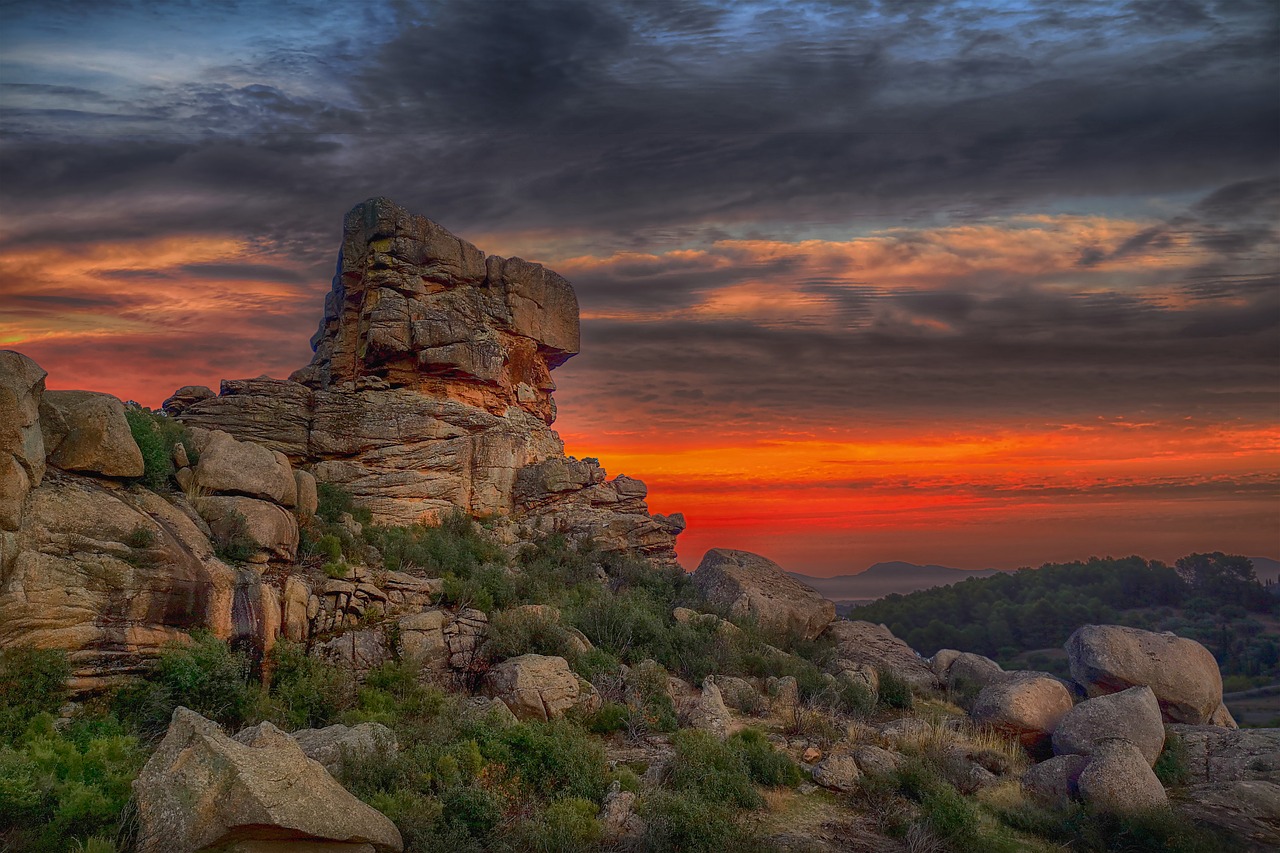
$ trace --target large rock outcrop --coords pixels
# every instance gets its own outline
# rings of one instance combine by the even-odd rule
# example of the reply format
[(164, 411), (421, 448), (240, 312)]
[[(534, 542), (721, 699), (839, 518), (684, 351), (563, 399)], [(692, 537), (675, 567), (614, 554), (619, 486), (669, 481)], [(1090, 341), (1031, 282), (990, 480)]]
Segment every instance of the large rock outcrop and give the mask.
[(710, 549), (704, 556), (691, 578), (705, 600), (727, 612), (732, 617), (753, 618), (767, 631), (797, 635), (808, 641), (816, 638), (835, 618), (834, 604), (790, 576), (776, 563), (759, 555), (744, 551), (724, 549)]
[(579, 351), (578, 302), (569, 283), (552, 271), (520, 259), (489, 256), (430, 221), (380, 197), (357, 206), (347, 215), (337, 270), (313, 344), (313, 361), (288, 379), (225, 380), (217, 397), (190, 385), (166, 401), (166, 410), (192, 426), (218, 430), (285, 454), (293, 465), (307, 467), (319, 481), (341, 484), (384, 525), (434, 520), (456, 507), (473, 515), (505, 518), (504, 534), (512, 543), (550, 531), (595, 537), (606, 550), (632, 551), (660, 560), (674, 560), (674, 538), (684, 527), (683, 517), (651, 515), (646, 508), (644, 483), (623, 476), (609, 480), (596, 461), (565, 458), (561, 439), (549, 428), (555, 417), (551, 371)]
[(51, 464), (63, 470), (123, 478), (140, 477), (144, 472), (143, 457), (126, 421), (124, 403), (110, 394), (85, 391), (46, 391), (40, 405), (40, 418), (45, 447)]
[[(0, 531), (16, 531), (20, 524), (26, 498), (31, 489), (39, 485), (45, 470), (45, 453), (39, 418), (40, 405), (45, 391), (46, 372), (30, 359), (14, 351), (0, 350)], [(15, 550), (12, 542), (7, 538), (0, 541), (0, 570), (4, 567)]]
[(973, 718), (1018, 738), (1023, 745), (1034, 750), (1045, 746), (1058, 724), (1073, 707), (1072, 695), (1062, 681), (1048, 674), (1031, 671), (1018, 671), (1009, 673), (988, 683), (975, 698), (971, 713)]
[(1197, 642), (1168, 633), (1158, 633), (1114, 625), (1086, 625), (1075, 631), (1066, 643), (1072, 677), (1092, 697), (1119, 692), (1137, 686), (1148, 686), (1153, 691), (1166, 722), (1196, 724), (1230, 720), (1217, 715), (1222, 705), (1222, 680), (1216, 660), (1206, 648)]
[(265, 722), (241, 743), (228, 737), (213, 723), (194, 712), (183, 708), (176, 709), (167, 734), (133, 784), (139, 822), (139, 853), (190, 853), (215, 850), (322, 850), (334, 853), (399, 853), (404, 847), (394, 823), (344, 790), (321, 764), (307, 757), (294, 738)]
[(935, 688), (938, 684), (937, 678), (926, 661), (919, 656), (910, 646), (896, 636), (885, 626), (863, 621), (839, 620), (831, 623), (825, 633), (836, 642), (836, 653), (839, 660), (870, 667), (892, 673), (916, 688), (924, 690)]

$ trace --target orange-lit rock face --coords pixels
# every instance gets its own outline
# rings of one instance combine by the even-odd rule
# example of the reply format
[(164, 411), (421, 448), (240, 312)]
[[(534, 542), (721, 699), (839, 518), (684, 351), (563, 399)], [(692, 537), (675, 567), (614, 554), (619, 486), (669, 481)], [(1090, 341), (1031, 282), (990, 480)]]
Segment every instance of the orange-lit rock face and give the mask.
[(550, 371), (579, 351), (578, 304), (571, 285), (556, 273), (518, 258), (485, 257), (480, 250), (424, 217), (412, 215), (390, 201), (379, 197), (356, 207), (346, 217), (338, 270), (326, 300), (324, 317), (312, 343), (315, 354), (311, 364), (293, 376), (296, 381), (321, 389), (372, 377), (439, 399), (450, 399), (500, 415), (514, 405), (550, 424), (555, 417)]

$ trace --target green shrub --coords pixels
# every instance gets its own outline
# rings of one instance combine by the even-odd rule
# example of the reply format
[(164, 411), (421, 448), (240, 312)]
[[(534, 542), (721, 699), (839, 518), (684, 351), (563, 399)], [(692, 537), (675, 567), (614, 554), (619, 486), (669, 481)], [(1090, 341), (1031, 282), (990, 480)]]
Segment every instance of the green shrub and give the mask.
[(418, 569), (439, 576), (449, 573), (463, 579), (472, 578), (483, 566), (505, 563), (505, 553), (463, 511), (455, 510), (444, 517), (438, 526), (415, 525), (400, 527), (367, 527), (364, 538), (382, 553), (387, 569), (401, 571)]
[(344, 579), (350, 574), (350, 566), (342, 559), (325, 561), (322, 567), (322, 570), (326, 576), (332, 579)]
[(131, 796), (131, 783), (147, 757), (135, 738), (117, 735), (87, 739), (81, 746), (56, 732), (48, 715), (36, 716), (15, 746), (0, 747), (0, 835), (7, 843), (6, 849), (63, 853), (76, 843), (97, 835), (114, 835), (122, 811)]
[(477, 570), (471, 576), (463, 577), (449, 573), (444, 574), (441, 603), (458, 607), (471, 607), (485, 612), (510, 605), (514, 600), (515, 596), (513, 583), (504, 570), (496, 566), (486, 566)]
[(251, 667), (247, 657), (206, 631), (194, 631), (189, 644), (172, 644), (162, 651), (147, 680), (127, 687), (117, 693), (115, 708), (121, 717), (132, 722), (144, 734), (158, 736), (164, 732), (176, 707), (185, 706), (230, 729), (237, 729), (245, 723), (259, 699), (260, 689), (250, 682)]
[(639, 664), (632, 668), (628, 676), (628, 701), (633, 713), (630, 725), (638, 729), (660, 732), (671, 732), (679, 728), (675, 705), (668, 691), (668, 674), (662, 664)]
[(325, 663), (307, 655), (302, 647), (285, 640), (279, 640), (270, 653), (270, 668), (271, 674), (270, 697), (271, 717), (289, 731), (305, 728), (318, 728), (333, 724), (341, 713), (354, 704), (355, 688), (351, 674), (345, 669)]
[(607, 766), (603, 744), (569, 721), (561, 719), (548, 722), (521, 723), (504, 729), (483, 731), (478, 747), (486, 760), (504, 765), (508, 772), (527, 788), (547, 796), (567, 796), (599, 801), (604, 794), (607, 778)]
[(355, 506), (353, 496), (344, 488), (334, 483), (321, 482), (317, 483), (317, 508), (316, 517), (331, 524), (339, 523), (343, 514), (350, 514), (358, 523), (367, 524), (371, 522), (371, 512), (367, 508)]
[(487, 655), (495, 661), (530, 653), (562, 657), (571, 662), (578, 656), (565, 627), (553, 615), (523, 610), (502, 611), (491, 616), (487, 630), (485, 650)]
[(34, 717), (42, 713), (56, 713), (67, 697), (67, 681), (71, 672), (66, 653), (61, 650), (12, 647), (0, 650), (0, 743), (9, 743), (22, 734)]
[(624, 704), (607, 702), (585, 720), (586, 729), (594, 734), (607, 735), (620, 731), (627, 728), (631, 714), (631, 709)]
[(123, 538), (123, 543), (131, 548), (138, 549), (146, 549), (152, 547), (156, 541), (156, 537), (154, 531), (149, 527), (142, 524), (138, 524)]
[(744, 834), (736, 824), (734, 811), (727, 803), (692, 792), (654, 791), (640, 802), (639, 812), (645, 821), (642, 849), (651, 853), (720, 853), (727, 850), (740, 850)]
[(198, 459), (189, 430), (181, 423), (161, 413), (133, 404), (125, 406), (125, 414), (132, 436), (140, 449), (144, 464), (144, 473), (140, 479), (141, 483), (154, 491), (169, 489), (174, 470), (173, 449), (176, 444), (183, 444), (191, 463), (195, 463)]
[(514, 825), (505, 846), (509, 849), (539, 853), (576, 853), (590, 849), (602, 838), (602, 827), (596, 817), (599, 807), (593, 802), (579, 798), (566, 798), (553, 801)]
[(910, 686), (907, 682), (889, 670), (879, 669), (878, 674), (879, 678), (878, 699), (879, 705), (886, 708), (910, 710), (913, 706), (914, 699)]
[(1189, 781), (1190, 777), (1188, 752), (1184, 741), (1180, 735), (1170, 732), (1166, 735), (1165, 744), (1153, 768), (1156, 776), (1165, 788), (1174, 788), (1185, 786)]
[(694, 793), (716, 802), (723, 802), (742, 808), (757, 808), (763, 804), (762, 798), (753, 786), (750, 769), (744, 752), (706, 732), (694, 730), (680, 730), (672, 738), (674, 753), (668, 769), (668, 782), (674, 790)]
[(342, 559), (343, 555), (343, 545), (341, 540), (337, 534), (329, 533), (320, 537), (315, 545), (315, 550), (320, 556), (328, 558), (329, 561), (338, 561)]
[(867, 716), (874, 712), (877, 704), (877, 695), (866, 685), (854, 682), (842, 682), (835, 690), (835, 707), (839, 710), (860, 717)]
[(802, 782), (803, 775), (798, 765), (786, 754), (776, 750), (763, 733), (755, 729), (745, 729), (731, 736), (727, 742), (730, 747), (740, 752), (745, 762), (750, 779), (757, 784), (773, 787), (793, 786)]

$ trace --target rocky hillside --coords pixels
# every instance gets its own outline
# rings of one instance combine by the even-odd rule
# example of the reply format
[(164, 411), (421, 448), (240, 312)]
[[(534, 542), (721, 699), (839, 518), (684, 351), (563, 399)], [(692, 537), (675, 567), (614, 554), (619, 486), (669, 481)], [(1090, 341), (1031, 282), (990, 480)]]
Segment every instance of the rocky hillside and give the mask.
[(649, 514), (640, 480), (607, 477), (594, 460), (567, 459), (553, 430), (552, 370), (578, 351), (577, 303), (569, 283), (534, 263), (486, 256), (433, 223), (377, 198), (350, 212), (312, 363), (286, 380), (262, 378), (180, 388), (157, 414), (92, 391), (45, 391), (43, 370), (19, 353), (0, 352), (0, 850), (186, 851), (743, 851), (1264, 850), (1280, 844), (1280, 731), (1238, 729), (1222, 704), (1222, 678), (1211, 654), (1191, 639), (1115, 626), (1079, 625), (1066, 644), (1071, 677), (1005, 669), (981, 655), (944, 649), (925, 659), (883, 625), (835, 619), (834, 605), (758, 554), (713, 548), (689, 576), (673, 562), (682, 519)]

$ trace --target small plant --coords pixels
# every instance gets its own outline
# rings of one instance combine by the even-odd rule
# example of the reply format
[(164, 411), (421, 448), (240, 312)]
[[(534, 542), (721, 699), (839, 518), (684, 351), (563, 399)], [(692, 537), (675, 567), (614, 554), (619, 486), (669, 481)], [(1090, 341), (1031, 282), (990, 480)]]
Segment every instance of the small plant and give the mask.
[(913, 707), (914, 698), (909, 684), (904, 680), (891, 671), (882, 669), (877, 671), (879, 677), (878, 700), (879, 705), (886, 708), (909, 710)]
[(1189, 755), (1182, 736), (1168, 731), (1164, 747), (1153, 768), (1155, 774), (1165, 788), (1176, 788), (1185, 786), (1190, 781)]
[(213, 541), (215, 552), (220, 559), (230, 562), (245, 562), (260, 550), (258, 544), (250, 534), (247, 521), (241, 513), (233, 512), (215, 524)]
[(148, 526), (142, 524), (138, 524), (123, 538), (123, 543), (129, 547), (135, 549), (145, 549), (150, 548), (156, 544), (156, 536), (154, 531)]
[(140, 449), (145, 469), (140, 482), (153, 491), (169, 490), (174, 472), (173, 447), (181, 442), (193, 465), (197, 457), (189, 430), (179, 422), (163, 414), (132, 403), (125, 407), (125, 415), (132, 436)]
[(332, 579), (343, 579), (347, 577), (350, 571), (350, 566), (342, 559), (326, 561), (322, 567), (324, 574)]
[(61, 650), (50, 650), (25, 647), (0, 648), (0, 743), (11, 742), (23, 733), (30, 721), (42, 713), (56, 713), (67, 697), (67, 680), (71, 672), (66, 653)]

